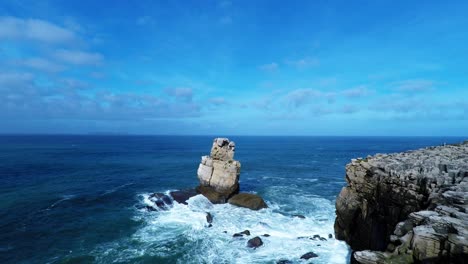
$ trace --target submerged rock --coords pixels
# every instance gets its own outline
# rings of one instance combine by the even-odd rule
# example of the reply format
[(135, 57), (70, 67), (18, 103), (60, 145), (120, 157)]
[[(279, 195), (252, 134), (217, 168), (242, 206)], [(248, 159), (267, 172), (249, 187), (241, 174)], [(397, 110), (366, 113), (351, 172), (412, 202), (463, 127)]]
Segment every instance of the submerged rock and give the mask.
[(163, 193), (154, 193), (149, 196), (149, 200), (153, 202), (154, 203), (156, 207), (152, 206), (146, 206), (146, 209), (149, 211), (156, 211), (157, 209), (166, 210), (170, 208), (170, 207), (173, 203), (173, 201), (171, 197)]
[(244, 231), (237, 233), (234, 234), (233, 237), (242, 237), (243, 235), (250, 236), (250, 231), (248, 230), (244, 230)]
[(309, 252), (305, 254), (300, 257), (300, 259), (302, 259), (309, 260), (307, 259), (318, 257), (318, 255), (313, 252)]
[(169, 193), (172, 198), (179, 203), (186, 204), (187, 204), (187, 200), (196, 195), (199, 194), (196, 190), (197, 189), (185, 189), (187, 190), (174, 191)]
[(277, 261), (276, 264), (293, 264), (293, 262), (289, 260), (285, 259), (281, 259)]
[(260, 196), (254, 194), (246, 193), (242, 193), (235, 195), (227, 201), (231, 204), (237, 206), (248, 208), (254, 210), (259, 210), (268, 207), (264, 201)]
[(207, 223), (211, 224), (213, 221), (213, 216), (208, 212), (207, 211), (206, 216)]
[(296, 214), (291, 216), (295, 218), (305, 219), (306, 217), (302, 215)]
[(260, 237), (256, 236), (258, 237), (251, 238), (253, 239), (248, 240), (247, 245), (247, 247), (253, 248), (255, 249), (263, 245), (263, 242)]
[(420, 263), (465, 263), (468, 258), (468, 141), (461, 144), (432, 147), (408, 152), (385, 155), (380, 154), (362, 159), (356, 159), (346, 166), (346, 180), (349, 185), (343, 188), (336, 201), (335, 237), (347, 242), (355, 252), (354, 257), (358, 263)]

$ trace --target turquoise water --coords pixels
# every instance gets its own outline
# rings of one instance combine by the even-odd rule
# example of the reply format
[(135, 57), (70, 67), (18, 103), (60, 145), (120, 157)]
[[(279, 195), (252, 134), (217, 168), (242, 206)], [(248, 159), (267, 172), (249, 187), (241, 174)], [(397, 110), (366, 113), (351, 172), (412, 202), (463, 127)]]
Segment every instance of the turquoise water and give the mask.
[[(317, 253), (314, 263), (346, 263), (349, 253), (346, 244), (334, 239), (319, 242), (296, 237), (318, 234), (327, 237), (333, 230), (335, 198), (344, 184), (344, 166), (352, 158), (387, 152), (396, 152), (433, 145), (460, 142), (462, 138), (316, 137), (230, 137), (236, 144), (236, 159), (241, 161), (241, 191), (256, 192), (265, 198), (270, 208), (256, 212), (227, 205), (212, 205), (202, 196), (192, 197), (188, 205), (176, 204), (167, 211), (148, 212), (140, 207), (151, 203), (147, 198), (150, 193), (189, 188), (197, 184), (196, 172), (201, 156), (209, 153), (213, 137), (131, 136), (0, 136), (0, 263), (272, 263), (283, 258), (298, 262), (301, 255), (310, 251)], [(246, 248), (246, 239), (234, 239), (231, 234), (249, 229), (253, 236), (267, 233), (272, 236), (263, 238), (264, 246), (254, 250)], [(210, 212), (214, 218), (212, 228), (207, 227), (205, 212)], [(306, 219), (293, 218), (293, 214), (305, 215)]]

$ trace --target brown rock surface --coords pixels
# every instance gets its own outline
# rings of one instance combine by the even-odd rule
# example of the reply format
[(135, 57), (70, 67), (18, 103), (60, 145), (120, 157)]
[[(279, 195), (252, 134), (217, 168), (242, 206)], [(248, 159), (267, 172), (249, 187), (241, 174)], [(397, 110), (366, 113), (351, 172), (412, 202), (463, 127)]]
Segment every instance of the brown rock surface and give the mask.
[(235, 195), (227, 201), (230, 203), (230, 204), (255, 210), (259, 210), (268, 207), (264, 201), (260, 196), (254, 194), (246, 193), (242, 193)]

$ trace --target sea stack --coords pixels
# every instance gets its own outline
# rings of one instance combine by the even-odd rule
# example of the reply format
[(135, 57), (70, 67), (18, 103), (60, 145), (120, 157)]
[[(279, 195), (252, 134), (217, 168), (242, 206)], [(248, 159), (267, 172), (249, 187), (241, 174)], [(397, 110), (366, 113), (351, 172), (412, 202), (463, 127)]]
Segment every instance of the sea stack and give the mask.
[(348, 185), (343, 188), (336, 201), (336, 213), (335, 230), (336, 238), (347, 242), (354, 251), (354, 260), (361, 263), (468, 263), (468, 142), (455, 145), (447, 145), (388, 155), (379, 154), (363, 159), (356, 159), (346, 166), (346, 180)]
[(234, 160), (235, 147), (235, 143), (226, 138), (215, 138), (211, 150), (210, 156), (202, 156), (200, 164), (197, 173), (200, 184), (196, 190), (204, 195), (213, 203), (225, 203), (231, 197), (239, 192), (239, 178), (241, 165), (239, 161)]

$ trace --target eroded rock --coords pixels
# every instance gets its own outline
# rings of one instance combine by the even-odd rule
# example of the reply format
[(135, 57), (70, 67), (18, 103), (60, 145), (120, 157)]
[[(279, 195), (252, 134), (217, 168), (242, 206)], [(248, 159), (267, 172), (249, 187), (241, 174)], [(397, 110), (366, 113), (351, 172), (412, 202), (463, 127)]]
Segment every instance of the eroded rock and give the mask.
[[(200, 183), (201, 193), (213, 202), (220, 203), (226, 202), (228, 198), (239, 192), (239, 183), (238, 185), (241, 165), (239, 161), (234, 160), (235, 143), (226, 138), (215, 138), (211, 150), (210, 156), (203, 156), (197, 172), (198, 178)], [(211, 192), (215, 192), (220, 194), (219, 197), (214, 194), (206, 195)]]
[(336, 201), (335, 235), (337, 239), (345, 240), (355, 252), (353, 257), (360, 263), (410, 263), (414, 262), (431, 263), (465, 263), (468, 258), (468, 217), (467, 213), (468, 189), (468, 142), (462, 144), (433, 147), (401, 153), (385, 155), (380, 154), (362, 159), (355, 159), (346, 166), (346, 180), (348, 185), (343, 188)]

